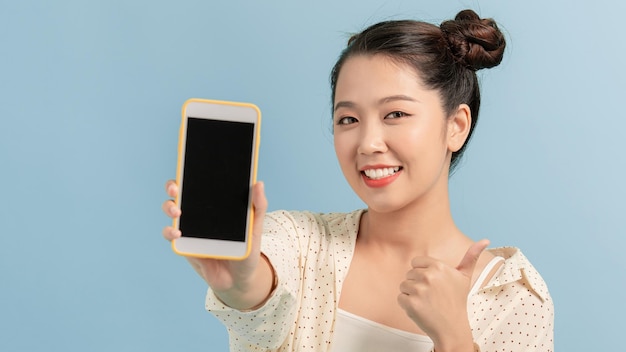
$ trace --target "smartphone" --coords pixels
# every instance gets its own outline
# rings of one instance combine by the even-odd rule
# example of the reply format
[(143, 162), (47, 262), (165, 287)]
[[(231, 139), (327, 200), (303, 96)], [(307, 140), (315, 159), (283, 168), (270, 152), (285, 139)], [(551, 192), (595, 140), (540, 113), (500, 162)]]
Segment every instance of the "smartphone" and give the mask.
[(261, 114), (257, 106), (246, 103), (199, 99), (188, 99), (183, 106), (179, 140), (177, 174), (179, 193), (176, 201), (181, 210), (181, 216), (174, 220), (174, 227), (181, 231), (182, 236), (172, 242), (172, 249), (178, 254), (186, 256), (238, 260), (246, 258), (250, 252), (253, 216), (253, 208), (251, 200), (251, 190), (256, 180)]

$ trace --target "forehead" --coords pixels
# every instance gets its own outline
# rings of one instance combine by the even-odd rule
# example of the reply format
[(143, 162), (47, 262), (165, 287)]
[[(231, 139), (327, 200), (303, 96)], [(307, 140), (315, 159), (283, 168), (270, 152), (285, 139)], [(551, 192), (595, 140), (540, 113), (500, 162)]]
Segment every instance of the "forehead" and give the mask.
[(429, 90), (423, 84), (418, 71), (413, 67), (405, 63), (395, 60), (383, 55), (358, 55), (349, 58), (345, 61), (338, 75), (335, 96), (336, 101), (345, 99), (352, 100), (369, 97), (376, 98), (383, 96), (402, 94), (420, 95)]
[(389, 96), (404, 95), (421, 101), (433, 99), (439, 102), (439, 93), (427, 87), (423, 84), (418, 71), (410, 65), (383, 55), (358, 55), (349, 58), (345, 61), (338, 75), (334, 102), (347, 101), (359, 104), (368, 104)]

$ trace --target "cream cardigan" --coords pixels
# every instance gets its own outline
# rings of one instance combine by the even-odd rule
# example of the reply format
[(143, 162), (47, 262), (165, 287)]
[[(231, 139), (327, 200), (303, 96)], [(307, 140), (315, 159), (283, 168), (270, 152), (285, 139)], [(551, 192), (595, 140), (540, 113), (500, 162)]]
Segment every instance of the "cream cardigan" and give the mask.
[[(244, 312), (227, 307), (216, 298), (210, 289), (206, 297), (206, 309), (215, 315), (228, 328), (231, 351), (328, 351), (331, 343), (336, 312), (343, 281), (348, 270), (354, 249), (362, 209), (349, 213), (321, 213), (276, 211), (266, 215), (262, 243), (262, 252), (268, 257), (277, 275), (278, 284), (268, 301), (257, 310)], [(493, 254), (505, 258), (503, 266), (487, 285), (468, 298), (468, 313), (475, 343), (481, 351), (553, 351), (553, 304), (544, 281), (524, 255), (517, 248), (506, 247), (488, 250)]]

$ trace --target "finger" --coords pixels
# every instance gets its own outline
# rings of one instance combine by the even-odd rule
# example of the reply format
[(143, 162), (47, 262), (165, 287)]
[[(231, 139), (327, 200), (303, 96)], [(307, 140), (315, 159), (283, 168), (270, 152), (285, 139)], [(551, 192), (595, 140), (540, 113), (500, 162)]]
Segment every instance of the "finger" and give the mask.
[[(266, 213), (267, 207), (267, 202), (264, 191), (264, 185), (262, 182), (258, 182), (253, 185), (252, 192), (252, 199), (254, 210), (253, 224), (252, 243), (252, 254), (259, 252), (260, 254), (261, 240), (263, 232), (264, 218)], [(257, 254), (249, 256), (253, 258), (258, 258)]]
[(476, 264), (481, 254), (486, 248), (490, 242), (486, 238), (475, 243), (469, 248), (464, 257), (459, 264), (456, 269), (458, 270), (468, 277), (472, 277), (473, 272)]
[(255, 210), (259, 210), (266, 211), (267, 207), (267, 200), (265, 196), (264, 188), (264, 184), (261, 180), (253, 185), (253, 205), (255, 206)]
[(410, 270), (406, 273), (405, 278), (407, 280), (416, 281), (426, 281), (423, 279), (428, 279), (428, 273), (430, 272), (434, 272), (434, 271), (427, 268), (422, 267), (418, 267)]
[(163, 237), (169, 241), (171, 241), (181, 237), (181, 232), (178, 230), (170, 226), (163, 228)]
[(263, 222), (266, 212), (268, 204), (264, 191), (264, 182), (257, 182), (253, 187), (252, 201), (254, 208), (254, 234), (261, 234), (263, 229)]
[(180, 216), (181, 215), (181, 211), (179, 207), (177, 206), (173, 200), (167, 200), (162, 204), (162, 208), (163, 212), (169, 217), (172, 218), (176, 218)]
[(404, 293), (400, 293), (397, 297), (397, 301), (400, 307), (403, 309), (408, 313), (412, 306), (413, 301), (412, 296), (409, 295)]
[(431, 257), (425, 256), (417, 256), (412, 259), (411, 264), (412, 268), (427, 268), (434, 265), (439, 265), (436, 263), (441, 263), (435, 259)]
[(414, 295), (418, 293), (418, 285), (416, 282), (409, 280), (405, 280), (400, 284), (399, 289), (401, 294), (410, 295)]
[(176, 198), (178, 194), (178, 186), (176, 182), (176, 180), (168, 180), (165, 185), (166, 193), (167, 193), (169, 197)]

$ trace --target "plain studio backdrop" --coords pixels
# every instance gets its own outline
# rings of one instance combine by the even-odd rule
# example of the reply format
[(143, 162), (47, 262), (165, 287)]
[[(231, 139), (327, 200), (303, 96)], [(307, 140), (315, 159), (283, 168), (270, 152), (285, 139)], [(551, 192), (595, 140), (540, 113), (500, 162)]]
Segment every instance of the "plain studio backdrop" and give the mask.
[(467, 7), (499, 21), (509, 43), (501, 66), (481, 72), (483, 106), (474, 139), (458, 172), (451, 179), (452, 210), (461, 229), (475, 239), (490, 238), (493, 246), (520, 246), (548, 283), (556, 307), (556, 346), (559, 351), (616, 351), (623, 342), (626, 282), (624, 208), (624, 104), (626, 79), (623, 18), (626, 3), (615, 0), (577, 1), (410, 1), (338, 0), (298, 1), (38, 1), (0, 1), (0, 179), (2, 186), (0, 262), (0, 351), (227, 351), (227, 330), (204, 309), (205, 284), (161, 236), (161, 229), (171, 222), (161, 211), (165, 180), (175, 177), (177, 135), (183, 101), (192, 97), (253, 102), (263, 111), (259, 180), (265, 180), (271, 210), (349, 211), (363, 206), (343, 178), (333, 153), (328, 73), (350, 35), (380, 20), (410, 18), (439, 23)]

